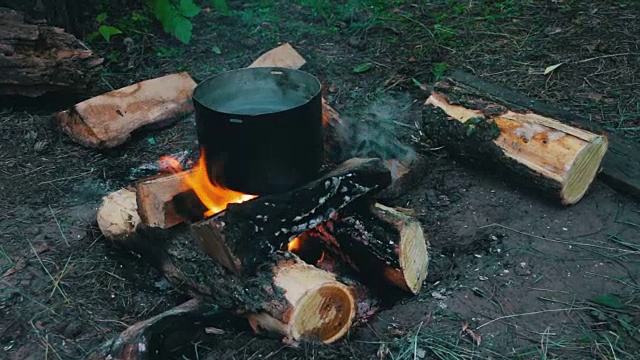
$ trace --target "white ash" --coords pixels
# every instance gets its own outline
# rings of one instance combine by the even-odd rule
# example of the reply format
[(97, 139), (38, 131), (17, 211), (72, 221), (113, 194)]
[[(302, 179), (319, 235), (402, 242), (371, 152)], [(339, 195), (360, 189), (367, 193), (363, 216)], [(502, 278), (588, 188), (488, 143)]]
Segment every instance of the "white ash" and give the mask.
[[(330, 183), (331, 187), (330, 191), (326, 195), (322, 197), (318, 200), (318, 206), (314, 207), (307, 213), (296, 216), (293, 220), (295, 222), (300, 221), (304, 218), (314, 214), (317, 208), (325, 203), (327, 199), (335, 195), (337, 191), (341, 184), (343, 177), (333, 177)], [(329, 180), (326, 181), (329, 182)]]

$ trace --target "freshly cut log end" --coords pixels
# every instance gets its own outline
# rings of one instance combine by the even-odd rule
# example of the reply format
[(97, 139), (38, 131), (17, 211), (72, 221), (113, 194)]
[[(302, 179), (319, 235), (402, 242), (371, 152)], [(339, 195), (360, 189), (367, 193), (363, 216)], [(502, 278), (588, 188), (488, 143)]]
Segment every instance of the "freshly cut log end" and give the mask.
[(334, 342), (342, 337), (348, 330), (355, 314), (355, 301), (348, 288), (344, 284), (336, 283), (324, 283), (318, 287), (307, 292), (292, 315), (292, 335), (294, 339), (314, 339), (326, 344)]
[(353, 295), (347, 286), (337, 281), (334, 275), (298, 260), (291, 261), (280, 261), (274, 272), (274, 285), (284, 290), (284, 297), (291, 306), (280, 320), (264, 312), (249, 315), (250, 324), (256, 332), (266, 331), (284, 335), (289, 341), (314, 340), (326, 344), (334, 342), (342, 337), (349, 329), (355, 316), (356, 304)]
[(138, 212), (136, 200), (136, 193), (130, 189), (123, 188), (104, 197), (101, 205), (97, 213), (97, 222), (100, 229), (104, 236), (108, 239), (113, 239), (126, 236), (134, 232), (137, 227), (141, 222)]
[(426, 238), (421, 225), (416, 219), (405, 215), (392, 208), (379, 204), (374, 205), (382, 212), (386, 212), (390, 216), (399, 219), (403, 224), (400, 233), (400, 242), (399, 246), (400, 252), (399, 257), (400, 269), (392, 269), (397, 275), (395, 281), (399, 287), (405, 288), (414, 294), (419, 292), (428, 274), (429, 259)]
[(601, 164), (608, 148), (608, 142), (606, 138), (602, 137), (596, 137), (581, 150), (577, 155), (571, 168), (568, 172), (564, 186), (561, 193), (561, 197), (565, 204), (575, 204), (584, 196), (593, 180), (601, 168)]
[(530, 112), (518, 112), (474, 94), (464, 93), (464, 89), (447, 84), (441, 86), (426, 100), (424, 116), (425, 134), (439, 145), (443, 145), (456, 155), (475, 159), (482, 163), (500, 166), (510, 174), (523, 177), (540, 190), (559, 199), (563, 205), (572, 205), (581, 200), (596, 177), (608, 148), (608, 139), (604, 136), (565, 124), (557, 120)]

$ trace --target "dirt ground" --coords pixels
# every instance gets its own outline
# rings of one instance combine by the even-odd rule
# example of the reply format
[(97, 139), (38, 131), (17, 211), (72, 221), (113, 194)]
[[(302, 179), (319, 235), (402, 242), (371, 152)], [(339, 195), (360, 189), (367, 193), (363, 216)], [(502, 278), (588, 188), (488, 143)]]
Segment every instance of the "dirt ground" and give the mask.
[[(569, 208), (558, 206), (498, 174), (458, 163), (442, 150), (428, 149), (410, 138), (404, 142), (427, 158), (428, 170), (415, 188), (391, 204), (414, 209), (429, 236), (431, 259), (429, 276), (420, 295), (405, 298), (330, 347), (307, 343), (293, 349), (276, 340), (253, 336), (249, 328), (223, 323), (224, 335), (211, 335), (190, 344), (175, 359), (548, 359), (631, 359), (640, 357), (640, 204), (597, 180), (583, 201)], [(90, 44), (109, 60), (94, 94), (167, 73), (186, 70), (198, 81), (218, 72), (247, 66), (257, 56), (283, 42), (289, 42), (309, 61), (304, 69), (318, 76), (328, 86), (328, 101), (350, 121), (385, 118), (410, 125), (420, 122), (420, 105), (428, 95), (418, 85), (432, 83), (446, 68), (458, 68), (582, 114), (629, 138), (640, 140), (640, 3), (636, 1), (400, 1), (340, 1), (306, 0), (292, 3), (275, 1), (229, 2), (232, 13), (203, 12), (194, 18), (194, 37), (188, 46), (164, 35), (143, 9), (102, 5), (112, 22), (126, 32), (107, 43), (96, 40)], [(145, 174), (134, 170), (163, 156), (195, 147), (196, 141), (193, 117), (167, 129), (141, 133), (121, 148), (102, 152), (85, 149), (71, 141), (51, 123), (51, 114), (78, 100), (60, 96), (41, 100), (3, 100), (0, 118), (0, 359), (79, 359), (128, 326), (182, 303), (186, 297), (173, 291), (160, 275), (135, 256), (114, 249), (101, 236), (94, 219), (101, 197)], [(362, 64), (371, 64), (369, 71), (354, 72)], [(544, 68), (563, 63), (546, 76)]]

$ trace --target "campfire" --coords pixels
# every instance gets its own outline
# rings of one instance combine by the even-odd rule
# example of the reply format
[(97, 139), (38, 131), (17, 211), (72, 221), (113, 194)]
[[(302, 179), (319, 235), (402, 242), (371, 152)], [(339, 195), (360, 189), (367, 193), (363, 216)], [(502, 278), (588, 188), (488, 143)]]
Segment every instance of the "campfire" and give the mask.
[[(424, 167), (420, 157), (412, 159), (344, 156), (345, 123), (321, 97), (321, 111), (323, 159), (318, 159), (308, 148), (302, 157), (305, 175), (282, 191), (252, 192), (247, 188), (271, 190), (247, 173), (232, 180), (247, 187), (229, 186), (212, 178), (212, 173), (221, 176), (216, 164), (228, 161), (225, 156), (212, 160), (206, 146), (216, 148), (217, 142), (201, 143), (199, 160), (190, 167), (184, 169), (178, 159), (166, 155), (159, 160), (163, 172), (138, 181), (105, 197), (98, 213), (98, 224), (105, 237), (118, 246), (135, 253), (162, 273), (176, 289), (191, 296), (193, 300), (132, 327), (105, 345), (95, 359), (141, 359), (157, 349), (151, 349), (151, 339), (193, 329), (195, 324), (215, 323), (213, 314), (224, 312), (246, 321), (257, 334), (274, 335), (292, 345), (306, 340), (329, 344), (339, 340), (350, 330), (365, 322), (378, 311), (386, 293), (399, 293), (410, 297), (419, 293), (427, 276), (429, 263), (428, 239), (422, 226), (409, 209), (386, 206), (381, 199), (406, 192)], [(474, 99), (480, 93), (469, 86), (448, 79), (439, 82), (424, 107), (425, 129), (464, 157), (498, 165), (525, 179), (547, 196), (567, 206), (579, 201), (595, 177), (608, 145), (606, 137), (562, 124), (553, 119), (532, 113), (519, 113), (493, 103), (494, 99)], [(305, 62), (290, 45), (286, 44), (265, 54), (250, 66), (299, 69)], [(279, 165), (279, 160), (260, 153), (244, 157), (263, 172), (273, 173), (263, 162)], [(247, 148), (224, 139), (225, 134), (216, 134), (218, 140), (243, 151)], [(64, 114), (61, 121), (84, 114), (81, 108), (75, 112)], [(298, 148), (294, 146), (280, 149), (285, 158)], [(187, 107), (181, 94), (173, 110)], [(192, 89), (190, 79), (179, 78), (179, 85)], [(245, 164), (230, 163), (234, 170), (242, 170)], [(229, 128), (244, 121), (231, 118)], [(109, 135), (103, 139), (121, 139), (125, 136)], [(86, 131), (87, 122), (74, 121)], [(322, 164), (315, 172), (315, 160), (321, 160)], [(208, 132), (207, 124), (199, 127), (199, 131)], [(131, 128), (130, 123), (121, 122), (128, 132)], [(145, 112), (139, 118), (149, 123)], [(305, 138), (296, 140), (305, 148)], [(171, 330), (168, 324), (183, 324)], [(271, 70), (271, 74), (282, 74), (280, 70)], [(237, 132), (241, 138), (251, 135)]]
[[(222, 211), (231, 203), (241, 203), (252, 199), (256, 197), (255, 195), (244, 194), (213, 183), (207, 174), (204, 153), (202, 150), (197, 164), (194, 166), (193, 171), (185, 173), (185, 177), (181, 177), (184, 184), (193, 191), (200, 201), (207, 209), (203, 216), (208, 217)], [(182, 167), (179, 160), (173, 157), (167, 155), (162, 157), (160, 161), (166, 164), (168, 168), (172, 173), (177, 174), (183, 171)]]

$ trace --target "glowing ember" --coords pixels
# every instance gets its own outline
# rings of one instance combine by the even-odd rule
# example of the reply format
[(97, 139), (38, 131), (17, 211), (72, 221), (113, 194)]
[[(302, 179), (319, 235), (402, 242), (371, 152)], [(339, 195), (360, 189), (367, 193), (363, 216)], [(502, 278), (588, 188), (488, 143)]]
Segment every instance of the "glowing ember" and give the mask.
[[(211, 216), (226, 209), (227, 205), (231, 203), (241, 203), (256, 198), (256, 196), (237, 192), (215, 184), (210, 181), (205, 164), (204, 152), (201, 151), (201, 155), (199, 161), (188, 174), (184, 178), (185, 182), (195, 193), (208, 210), (203, 216), (207, 217)], [(179, 161), (171, 156), (164, 156), (159, 160), (163, 164), (168, 164), (168, 168), (174, 173), (178, 173), (183, 171)]]
[(297, 237), (293, 239), (288, 243), (288, 250), (291, 251), (295, 251), (300, 249), (301, 247), (301, 239), (298, 237)]

